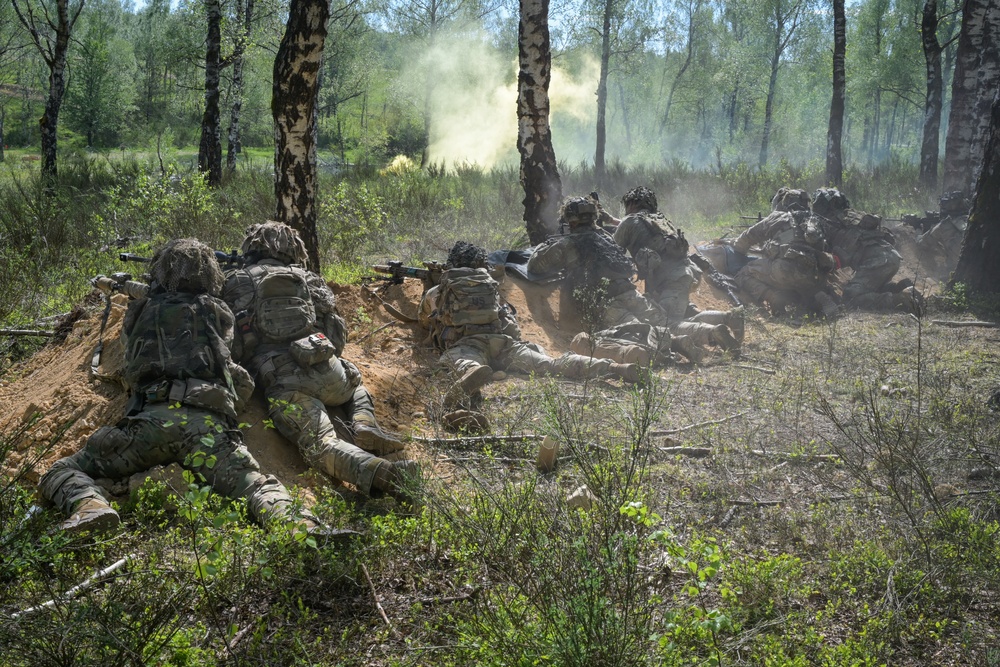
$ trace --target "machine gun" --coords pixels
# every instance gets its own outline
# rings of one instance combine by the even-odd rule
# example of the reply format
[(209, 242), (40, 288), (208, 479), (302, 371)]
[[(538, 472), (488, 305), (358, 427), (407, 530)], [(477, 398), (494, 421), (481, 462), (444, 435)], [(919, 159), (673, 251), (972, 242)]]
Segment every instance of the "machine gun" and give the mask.
[(393, 285), (402, 284), (405, 278), (415, 278), (423, 280), (429, 287), (439, 284), (441, 274), (448, 267), (443, 263), (434, 261), (430, 262), (423, 262), (425, 268), (405, 266), (399, 261), (389, 261), (383, 265), (373, 265), (371, 270), (388, 275), (382, 279)]
[[(233, 249), (228, 253), (217, 250), (213, 250), (216, 259), (223, 268), (241, 268), (245, 262), (245, 258), (239, 255), (237, 250)], [(149, 263), (151, 258), (127, 252), (123, 252), (119, 254), (119, 260), (123, 262), (128, 262)]]
[(741, 306), (742, 302), (737, 295), (738, 287), (732, 278), (722, 273), (705, 257), (698, 252), (694, 252), (689, 255), (691, 261), (703, 271), (709, 284), (724, 292), (732, 304), (736, 306)]
[(128, 295), (132, 299), (138, 299), (146, 296), (149, 290), (149, 285), (144, 283), (133, 280), (132, 274), (123, 272), (115, 272), (111, 276), (99, 275), (90, 279), (91, 284), (109, 296), (115, 293), (123, 293)]

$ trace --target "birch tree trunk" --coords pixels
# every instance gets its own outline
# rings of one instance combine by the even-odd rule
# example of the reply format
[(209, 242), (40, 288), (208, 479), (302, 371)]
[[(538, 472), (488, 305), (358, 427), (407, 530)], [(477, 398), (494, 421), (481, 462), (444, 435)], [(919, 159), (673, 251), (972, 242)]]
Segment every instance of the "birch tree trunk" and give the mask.
[(981, 171), (978, 180), (961, 254), (951, 284), (964, 283), (970, 294), (1000, 294), (1000, 93), (994, 99), (989, 120), (989, 128)]
[(49, 69), (49, 90), (43, 114), (39, 121), (42, 158), (41, 172), (44, 180), (51, 184), (57, 175), (57, 140), (58, 118), (66, 87), (66, 76), (67, 56), (72, 31), (86, 1), (80, 0), (71, 11), (68, 0), (56, 0), (54, 18), (46, 8), (42, 16), (37, 16), (32, 5), (21, 0), (12, 0), (12, 4), (20, 22), (26, 28), (33, 43)]
[(966, 0), (963, 7), (962, 21), (952, 87), (952, 98), (946, 142), (943, 170), (943, 187), (945, 191), (961, 191), (967, 194), (972, 192), (983, 156), (990, 115), (989, 109), (1000, 78), (1000, 6), (995, 0)]
[(933, 190), (937, 186), (940, 124), (942, 111), (942, 80), (941, 47), (937, 37), (938, 25), (938, 7), (937, 0), (925, 0), (921, 25), (921, 36), (926, 65), (926, 92), (919, 178), (921, 185), (929, 191)]
[(276, 220), (286, 223), (298, 230), (307, 248), (309, 269), (319, 272), (316, 201), (317, 160), (316, 149), (316, 107), (318, 95), (318, 78), (327, 31), (329, 8), (328, 0), (292, 0), (285, 32), (277, 52), (273, 69), (272, 110), (275, 132), (275, 170)]
[(252, 34), (254, 0), (245, 0), (245, 6), (242, 0), (237, 0), (237, 22), (241, 24), (241, 34), (231, 59), (233, 67), (232, 92), (232, 105), (230, 111), (230, 122), (227, 134), (227, 170), (231, 173), (235, 171), (238, 156), (242, 151), (240, 123), (243, 99), (244, 83), (244, 55)]
[(531, 245), (540, 243), (557, 230), (558, 207), (561, 196), (561, 183), (551, 139), (548, 90), (551, 77), (551, 58), (548, 20), (549, 0), (520, 0), (518, 98), (517, 106), (518, 122), (518, 151), (520, 155), (520, 180), (525, 192), (524, 204), (524, 219)]
[(846, 56), (846, 31), (845, 0), (833, 0), (834, 28), (834, 40), (832, 78), (832, 96), (828, 129), (826, 161), (826, 183), (839, 188), (842, 184), (843, 173), (842, 142), (845, 106), (846, 84), (845, 62)]
[(205, 0), (207, 19), (207, 27), (205, 69), (205, 107), (202, 120), (198, 159), (198, 167), (200, 172), (207, 175), (208, 184), (213, 187), (220, 185), (222, 172), (221, 161), (222, 156), (219, 99), (220, 101), (221, 53), (221, 0)]

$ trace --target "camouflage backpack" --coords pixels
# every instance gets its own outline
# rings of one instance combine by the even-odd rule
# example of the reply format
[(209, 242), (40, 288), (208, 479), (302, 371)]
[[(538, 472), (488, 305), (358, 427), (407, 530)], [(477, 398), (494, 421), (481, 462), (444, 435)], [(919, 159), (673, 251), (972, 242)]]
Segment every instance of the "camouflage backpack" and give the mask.
[(219, 307), (211, 296), (172, 292), (161, 292), (150, 297), (144, 302), (135, 302), (135, 307), (141, 309), (130, 328), (125, 355), (125, 380), (130, 387), (138, 389), (156, 381), (198, 379), (222, 384), (232, 389), (232, 381), (227, 368), (229, 353), (227, 345), (220, 332), (228, 326), (221, 323)]
[(501, 307), (498, 284), (493, 280), (485, 269), (463, 268), (453, 268), (443, 272), (440, 279), (437, 306), (433, 316), (435, 326), (434, 337), (441, 346), (446, 348), (464, 336), (482, 333), (500, 333), (502, 329), (500, 318)]
[(254, 286), (253, 317), (255, 332), (263, 343), (284, 343), (304, 337), (314, 332), (317, 315), (309, 290), (306, 271), (296, 267), (262, 264), (257, 264), (245, 269)]

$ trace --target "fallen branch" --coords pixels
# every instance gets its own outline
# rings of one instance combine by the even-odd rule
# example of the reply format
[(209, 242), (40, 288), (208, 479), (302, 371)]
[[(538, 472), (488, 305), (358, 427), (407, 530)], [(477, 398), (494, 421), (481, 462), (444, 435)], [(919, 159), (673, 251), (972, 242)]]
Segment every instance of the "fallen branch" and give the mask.
[(711, 448), (695, 447), (675, 446), (677, 447), (661, 447), (657, 450), (669, 455), (675, 455), (686, 456), (694, 458), (705, 458), (711, 455)]
[(731, 367), (763, 373), (769, 375), (776, 375), (776, 370), (760, 367), (741, 364), (735, 364)]
[(956, 327), (973, 327), (996, 328), (1000, 328), (1000, 323), (996, 323), (987, 321), (963, 320), (954, 321), (950, 320), (931, 320), (931, 323), (943, 326)]
[(134, 557), (134, 555), (130, 555), (123, 558), (93, 575), (84, 581), (65, 592), (61, 597), (53, 599), (40, 605), (26, 609), (22, 611), (13, 613), (10, 618), (14, 619), (47, 608), (54, 608), (57, 604), (69, 601), (81, 593), (93, 587), (103, 578), (113, 573), (122, 567)]
[(445, 438), (412, 436), (411, 440), (427, 444), (442, 445), (472, 443), (492, 443), (515, 442), (543, 440), (545, 436), (536, 434), (526, 434), (519, 436), (505, 436), (495, 435), (464, 437)]
[(480, 589), (476, 588), (468, 593), (459, 595), (440, 597), (426, 597), (419, 599), (420, 603), (425, 605), (436, 604), (448, 604), (454, 602), (464, 601), (473, 599), (478, 596)]
[(701, 422), (673, 429), (659, 430), (654, 430), (649, 432), (649, 436), (654, 437), (670, 435), (705, 426), (720, 424), (745, 415), (748, 411), (742, 411), (720, 419)]
[(825, 462), (841, 462), (841, 456), (833, 454), (791, 454), (783, 452), (767, 452), (763, 450), (750, 450), (750, 453), (756, 456), (792, 463), (809, 463), (818, 461)]
[(398, 639), (402, 639), (402, 635), (396, 630), (388, 618), (378, 598), (376, 589), (365, 565), (361, 563), (361, 570), (370, 588), (374, 603), (378, 612), (390, 631), (394, 638)]

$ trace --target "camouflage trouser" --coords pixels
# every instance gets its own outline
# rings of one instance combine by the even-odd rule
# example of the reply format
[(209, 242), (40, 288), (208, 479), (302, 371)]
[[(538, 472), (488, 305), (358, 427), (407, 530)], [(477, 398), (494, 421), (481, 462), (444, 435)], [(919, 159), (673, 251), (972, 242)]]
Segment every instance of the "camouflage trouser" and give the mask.
[(866, 250), (858, 265), (854, 267), (855, 274), (844, 288), (844, 302), (848, 307), (861, 308), (871, 299), (862, 298), (859, 302), (860, 297), (869, 297), (879, 292), (884, 292), (887, 285), (900, 268), (901, 262), (901, 255), (890, 247), (882, 246), (874, 246)]
[(654, 281), (647, 282), (647, 294), (664, 312), (668, 322), (678, 322), (685, 319), (690, 300), (690, 294), (696, 279), (692, 272), (684, 265), (679, 264), (674, 266), (667, 272), (660, 272)]
[(523, 342), (501, 334), (479, 334), (464, 337), (440, 356), (440, 363), (456, 371), (460, 375), (474, 365), (490, 366), (495, 371), (506, 371), (525, 374), (556, 375), (574, 379), (587, 379), (607, 375), (612, 361), (573, 354), (566, 354), (558, 358), (552, 358), (536, 345)]
[[(215, 491), (231, 498), (246, 498), (250, 516), (259, 522), (289, 516), (293, 500), (283, 485), (272, 476), (261, 474), (257, 463), (242, 443), (242, 434), (235, 430), (216, 431), (217, 425), (227, 425), (225, 417), (215, 412), (183, 406), (172, 408), (165, 402), (147, 405), (141, 413), (122, 419), (115, 427), (102, 427), (89, 437), (84, 447), (75, 454), (57, 461), (39, 481), (40, 494), (53, 501), (68, 516), (82, 500), (104, 498), (94, 481), (95, 478), (121, 479), (159, 465), (178, 463), (203, 476)], [(200, 450), (215, 458), (213, 465), (191, 466), (189, 457)], [(202, 442), (203, 438), (215, 439), (211, 445)]]
[(794, 262), (784, 259), (773, 259), (761, 256), (745, 266), (736, 274), (735, 280), (740, 289), (757, 304), (768, 303), (773, 313), (779, 313), (788, 307), (804, 306), (813, 308), (815, 300), (815, 294), (821, 290), (821, 285), (817, 279), (815, 270), (807, 271)]
[[(630, 324), (638, 322), (663, 327), (667, 326), (667, 316), (662, 308), (633, 289), (616, 296), (609, 300), (604, 315), (604, 323), (607, 328)], [(685, 301), (685, 310), (688, 303)]]
[[(670, 328), (671, 333), (677, 336), (686, 336), (696, 345), (702, 347), (714, 344), (713, 334), (718, 324), (725, 324), (725, 314), (721, 311), (704, 311), (688, 319), (674, 324)], [(716, 317), (717, 313), (723, 317)]]
[(963, 225), (958, 224), (951, 218), (940, 221), (928, 231), (916, 237), (916, 243), (921, 263), (930, 275), (939, 278), (947, 278), (957, 265), (963, 242), (965, 229)]
[[(262, 367), (258, 372), (269, 404), (269, 414), (280, 434), (296, 444), (307, 464), (335, 478), (355, 485), (362, 493), (370, 494), (376, 470), (385, 461), (345, 440), (344, 422), (351, 423), (355, 417), (364, 415), (366, 409), (374, 416), (370, 395), (363, 387), (349, 382), (338, 359), (303, 369), (286, 355), (278, 355), (271, 366)], [(337, 425), (326, 408), (333, 408), (342, 428), (338, 435)]]

